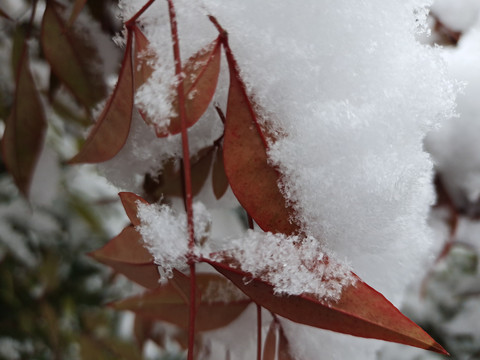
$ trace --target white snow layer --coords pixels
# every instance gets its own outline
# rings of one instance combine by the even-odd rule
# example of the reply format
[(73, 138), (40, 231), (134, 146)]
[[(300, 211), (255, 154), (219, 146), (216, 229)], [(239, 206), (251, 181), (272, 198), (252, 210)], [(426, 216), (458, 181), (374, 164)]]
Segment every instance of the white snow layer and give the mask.
[(432, 5), (431, 10), (434, 15), (444, 24), (452, 30), (463, 32), (467, 30), (478, 20), (480, 12), (480, 2), (477, 0), (436, 0)]
[[(296, 211), (298, 219), (309, 236), (321, 240), (321, 246), (341, 259), (346, 259), (360, 277), (398, 305), (405, 287), (421, 270), (431, 243), (431, 233), (425, 221), (433, 199), (431, 158), (423, 149), (423, 140), (427, 132), (452, 115), (454, 109), (456, 86), (449, 76), (438, 49), (421, 45), (414, 36), (424, 26), (427, 0), (407, 0), (331, 1), (321, 0), (289, 1), (176, 0), (182, 57), (183, 61), (215, 38), (216, 31), (206, 18), (205, 13), (213, 14), (229, 33), (230, 43), (249, 91), (261, 109), (262, 121), (286, 135), (272, 145), (269, 153), (270, 159), (283, 173), (281, 184), (284, 193)], [(179, 156), (178, 136), (167, 139), (155, 139), (154, 134), (147, 138), (134, 133), (144, 125), (134, 125), (134, 132), (126, 145), (134, 153), (125, 151), (115, 160), (119, 165), (126, 157), (128, 173), (111, 163), (104, 166), (117, 183), (132, 186), (131, 178), (152, 166), (148, 161), (154, 160), (158, 168), (168, 156)], [(157, 1), (139, 20), (158, 57), (158, 70), (170, 69), (171, 73), (156, 72), (155, 81), (172, 82), (173, 66), (166, 3)], [(291, 338), (293, 348), (302, 349), (301, 359), (317, 357), (319, 349), (330, 359), (346, 359), (350, 353), (331, 339), (339, 335), (316, 331), (315, 336)], [(217, 135), (213, 129), (219, 121), (211, 108), (190, 133), (191, 147), (198, 149)], [(135, 99), (146, 106), (153, 100), (160, 104), (171, 96), (169, 86), (163, 85)], [(356, 358), (371, 358), (374, 348), (371, 341), (358, 339), (355, 348)], [(148, 224), (170, 222), (171, 215), (166, 208), (158, 208)], [(145, 1), (121, 1), (125, 19), (129, 18)], [(229, 82), (221, 79), (215, 100), (224, 106)], [(185, 255), (185, 247), (174, 251), (171, 258), (158, 258), (159, 264)], [(185, 227), (174, 223), (171, 232), (182, 238)], [(168, 235), (160, 251), (167, 251), (174, 241)], [(153, 231), (163, 231), (164, 224)], [(177, 144), (175, 150), (168, 142)]]

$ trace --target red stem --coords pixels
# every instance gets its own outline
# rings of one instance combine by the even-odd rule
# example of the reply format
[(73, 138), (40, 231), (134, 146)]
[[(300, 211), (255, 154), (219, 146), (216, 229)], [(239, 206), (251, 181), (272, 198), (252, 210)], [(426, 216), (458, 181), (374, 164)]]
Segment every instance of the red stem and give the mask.
[(262, 309), (260, 305), (256, 303), (257, 313), (257, 360), (261, 360), (262, 358), (262, 317), (261, 313)]
[(150, 6), (155, 0), (149, 0), (134, 16), (124, 23), (127, 28), (132, 26), (136, 21)]
[(195, 242), (193, 217), (192, 194), (191, 169), (189, 148), (187, 126), (185, 106), (185, 98), (182, 74), (182, 67), (179, 44), (177, 24), (174, 6), (172, 0), (167, 0), (168, 4), (175, 65), (175, 74), (178, 80), (177, 89), (177, 93), (179, 108), (179, 115), (181, 122), (181, 133), (183, 154), (184, 174), (185, 206), (187, 214), (187, 222), (189, 253), (188, 264), (190, 268), (190, 309), (189, 307), (188, 351), (187, 360), (193, 360), (193, 355), (195, 335), (196, 301), (195, 297), (196, 291), (195, 263), (196, 261), (194, 253)]

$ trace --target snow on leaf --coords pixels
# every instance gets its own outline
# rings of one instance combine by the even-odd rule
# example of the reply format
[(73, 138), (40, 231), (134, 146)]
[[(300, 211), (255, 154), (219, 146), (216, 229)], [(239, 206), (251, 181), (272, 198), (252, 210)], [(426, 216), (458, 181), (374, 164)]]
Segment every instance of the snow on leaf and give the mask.
[(135, 53), (134, 51), (135, 59), (134, 67), (135, 71), (134, 73), (135, 91), (146, 82), (154, 71), (154, 70), (150, 62), (154, 61), (154, 58), (149, 47), (149, 42), (141, 30), (135, 25), (132, 27), (135, 40)]
[[(188, 328), (189, 305), (171, 282), (171, 281), (150, 292), (114, 303), (110, 306), (118, 310), (129, 310), (145, 318), (161, 320), (174, 324), (184, 329)], [(224, 327), (233, 321), (244, 311), (251, 301), (240, 296), (234, 300), (230, 298), (215, 297), (209, 296), (208, 290), (212, 285), (217, 286), (228, 286), (228, 282), (224, 279), (214, 274), (204, 274), (200, 273), (196, 275), (197, 277), (197, 285), (201, 294), (201, 298), (198, 305), (196, 321), (196, 331), (206, 331)]]
[[(219, 39), (216, 39), (205, 48), (201, 50), (188, 59), (183, 69), (183, 76), (185, 99), (185, 107), (187, 123), (187, 127), (193, 126), (200, 118), (206, 110), (214, 94), (217, 84), (220, 68), (221, 48)], [(157, 137), (165, 137), (169, 135), (177, 134), (181, 132), (181, 123), (178, 108), (178, 102), (176, 98), (173, 104), (173, 108), (177, 115), (170, 118), (169, 125), (165, 128), (156, 128)], [(140, 66), (137, 70), (136, 76), (140, 78), (136, 83), (137, 89), (151, 75), (152, 69), (148, 65), (148, 57), (139, 62)], [(138, 51), (148, 54), (148, 39), (137, 29), (135, 33), (138, 44)], [(145, 121), (149, 124), (155, 124), (155, 120), (148, 117), (140, 107), (140, 112)]]
[(127, 36), (127, 41), (126, 48), (118, 80), (114, 90), (107, 102), (95, 125), (89, 135), (83, 147), (77, 155), (69, 161), (71, 163), (96, 163), (109, 160), (115, 156), (121, 149), (124, 145), (129, 134), (132, 116), (133, 105), (132, 42), (132, 35), (130, 30)]
[(81, 103), (87, 108), (91, 108), (106, 96), (106, 86), (103, 80), (103, 75), (95, 63), (99, 58), (97, 51), (92, 41), (88, 40), (84, 33), (76, 33), (79, 31), (73, 27), (67, 27), (60, 13), (62, 7), (53, 1), (49, 1), (42, 20), (41, 43), (44, 54), (51, 67), (53, 72), (57, 75), (78, 100)]
[(246, 92), (244, 84), (240, 77), (235, 60), (227, 46), (226, 51), (230, 72), (230, 80), (225, 127), (223, 152), (225, 170), (228, 180), (233, 192), (241, 204), (260, 227), (265, 231), (278, 232), (286, 234), (293, 234), (298, 232), (298, 226), (290, 221), (293, 214), (278, 186), (279, 175), (275, 168), (269, 164), (267, 154), (267, 144), (264, 131), (259, 123), (254, 107)]
[(30, 68), (28, 57), (27, 45), (25, 44), (17, 64), (16, 85), (15, 96), (11, 112), (5, 123), (5, 129), (2, 141), (2, 150), (3, 160), (6, 166), (13, 178), (17, 186), (24, 196), (28, 196), (34, 170), (42, 148), (47, 124), (45, 118), (44, 111), (39, 94), (34, 82)]
[(443, 354), (448, 353), (417, 325), (406, 317), (397, 309), (382, 295), (359, 279), (352, 285), (345, 287), (339, 300), (335, 302), (324, 301), (311, 294), (306, 293), (298, 295), (275, 295), (274, 287), (267, 282), (252, 277), (249, 273), (239, 270), (239, 265), (234, 259), (226, 259), (222, 262), (207, 260), (217, 271), (229, 279), (241, 290), (255, 302), (276, 314), (298, 323), (361, 337), (379, 339), (413, 346)]
[(128, 226), (116, 237), (111, 240), (103, 247), (89, 254), (98, 261), (113, 268), (117, 272), (122, 274), (131, 280), (141, 285), (150, 289), (156, 288), (159, 284), (160, 278), (157, 267), (153, 262), (153, 257), (143, 245), (142, 240), (140, 235), (133, 226)]

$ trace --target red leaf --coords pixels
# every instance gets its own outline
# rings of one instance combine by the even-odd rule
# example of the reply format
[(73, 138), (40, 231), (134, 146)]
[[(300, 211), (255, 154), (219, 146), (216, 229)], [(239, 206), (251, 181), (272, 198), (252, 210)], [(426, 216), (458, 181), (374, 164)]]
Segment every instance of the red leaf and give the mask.
[[(203, 274), (201, 273), (197, 275), (197, 285), (202, 295), (198, 305), (196, 320), (196, 331), (206, 331), (216, 329), (227, 325), (238, 317), (251, 302), (243, 298), (236, 298), (237, 294), (233, 294), (231, 298), (223, 299), (215, 295), (215, 291), (228, 293), (229, 287), (229, 283), (217, 275), (213, 274)], [(164, 321), (174, 324), (187, 330), (188, 326), (189, 306), (186, 302), (183, 297), (170, 282), (159, 288), (139, 296), (134, 297), (117, 302), (111, 305), (118, 310), (130, 310), (141, 316)]]
[(135, 38), (135, 65), (134, 67), (135, 71), (134, 76), (135, 88), (135, 92), (142, 85), (147, 81), (153, 72), (153, 68), (150, 64), (150, 61), (154, 61), (154, 57), (151, 53), (151, 49), (149, 47), (149, 42), (143, 33), (136, 25), (132, 27)]
[(87, 2), (87, 0), (75, 0), (75, 2), (70, 16), (67, 23), (67, 27), (70, 27), (75, 21), (83, 9)]
[(290, 348), (288, 340), (285, 335), (282, 327), (280, 327), (279, 330), (279, 334), (278, 355), (278, 359), (276, 360), (294, 360), (294, 358), (291, 354), (290, 352)]
[(265, 231), (285, 233), (289, 235), (298, 232), (298, 226), (290, 221), (293, 214), (278, 186), (279, 175), (275, 168), (268, 163), (266, 134), (259, 123), (258, 117), (250, 100), (247, 95), (244, 84), (239, 75), (234, 58), (227, 47), (226, 51), (230, 72), (230, 84), (228, 100), (223, 149), (224, 153), (224, 163), (226, 174), (233, 192), (241, 204), (260, 227)]
[[(183, 69), (184, 76), (185, 107), (187, 123), (187, 127), (193, 126), (200, 118), (206, 110), (214, 94), (216, 87), (220, 70), (221, 47), (219, 39), (215, 39), (211, 44), (194, 55), (188, 60)], [(166, 129), (161, 129), (157, 128), (157, 137), (165, 137), (169, 135), (177, 134), (181, 132), (181, 122), (179, 116), (175, 116), (170, 119), (170, 123)], [(139, 61), (140, 66), (135, 74), (139, 79), (135, 81), (137, 88), (145, 82), (152, 73), (152, 69), (145, 61), (140, 58)], [(138, 59), (138, 54), (148, 49), (148, 39), (143, 35), (139, 29), (134, 28), (137, 45), (136, 49)], [(156, 124), (153, 120), (148, 118), (147, 115), (140, 111), (145, 121), (150, 124)], [(177, 100), (174, 100), (173, 107), (176, 113), (179, 114)]]
[(276, 322), (272, 321), (267, 334), (264, 345), (263, 354), (262, 360), (276, 360), (277, 340), (278, 326)]
[(17, 70), (15, 96), (10, 114), (6, 120), (5, 125), (5, 129), (2, 141), (3, 160), (14, 180), (16, 185), (23, 194), (27, 197), (29, 191), (34, 170), (42, 148), (47, 125), (41, 100), (30, 70), (27, 47), (25, 44), (16, 65)]
[(132, 35), (130, 30), (127, 36), (127, 42), (124, 56), (117, 83), (113, 93), (110, 97), (80, 152), (69, 162), (72, 163), (96, 163), (106, 161), (112, 158), (119, 152), (126, 142), (129, 132), (131, 123), (133, 104), (133, 83), (132, 50)]
[(233, 261), (217, 262), (206, 260), (219, 272), (225, 276), (256, 303), (277, 314), (298, 323), (342, 333), (368, 338), (374, 338), (413, 346), (443, 354), (448, 353), (417, 325), (406, 317), (397, 309), (381, 294), (360, 280), (353, 286), (349, 286), (343, 289), (341, 299), (337, 302), (327, 302), (319, 300), (311, 294), (280, 296), (274, 295), (273, 285), (257, 279), (253, 279), (246, 284), (244, 280), (250, 278), (249, 274), (239, 270)]
[(159, 274), (156, 266), (153, 262), (153, 258), (146, 248), (142, 244), (140, 234), (135, 230), (133, 226), (128, 226), (116, 237), (111, 240), (103, 247), (89, 254), (98, 261), (113, 268), (115, 271), (124, 275), (131, 280), (147, 288), (153, 289), (159, 286)]
[(144, 204), (148, 204), (148, 202), (141, 197), (133, 193), (129, 192), (120, 192), (119, 194), (121, 201), (126, 213), (133, 225), (138, 226), (141, 222), (137, 215), (138, 208), (137, 207), (137, 202), (139, 201)]
[(223, 161), (223, 150), (221, 146), (217, 146), (216, 153), (214, 160), (212, 174), (212, 182), (214, 194), (217, 199), (220, 199), (224, 195), (227, 190), (229, 185), (228, 180), (226, 176)]
[(13, 21), (13, 20), (5, 11), (0, 8), (0, 17), (2, 17), (8, 20)]
[(93, 40), (88, 38), (88, 34), (73, 27), (67, 27), (60, 13), (60, 5), (52, 1), (48, 1), (42, 22), (41, 41), (44, 54), (53, 71), (56, 75), (85, 107), (90, 108), (106, 96), (106, 86), (103, 80), (103, 74), (96, 64), (100, 61), (97, 49)]

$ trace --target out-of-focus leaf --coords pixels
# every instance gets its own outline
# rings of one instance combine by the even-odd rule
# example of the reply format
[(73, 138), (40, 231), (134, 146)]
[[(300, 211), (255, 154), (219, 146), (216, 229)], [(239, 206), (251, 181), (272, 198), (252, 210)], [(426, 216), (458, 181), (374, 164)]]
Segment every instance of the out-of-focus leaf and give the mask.
[(148, 202), (139, 196), (133, 193), (129, 192), (120, 192), (119, 194), (121, 201), (126, 213), (133, 225), (138, 226), (141, 222), (137, 215), (137, 202), (142, 202), (140, 203), (148, 204)]
[[(187, 128), (193, 126), (200, 118), (206, 110), (215, 92), (216, 87), (220, 70), (221, 46), (218, 38), (205, 48), (196, 53), (188, 60), (183, 68), (184, 77), (183, 82), (185, 98), (185, 102), (186, 120)], [(181, 132), (181, 121), (179, 115), (170, 118), (170, 123), (166, 129), (159, 129), (158, 127), (156, 132), (158, 137), (164, 137)], [(138, 68), (136, 74), (139, 78), (136, 82), (136, 88), (143, 84), (151, 74), (153, 70), (147, 63), (149, 61), (140, 61), (140, 68)], [(148, 51), (148, 41), (138, 28), (135, 32), (138, 45), (138, 50), (143, 52)], [(140, 111), (145, 121), (150, 124), (155, 124), (154, 120), (147, 117), (145, 113)], [(174, 111), (179, 114), (177, 98), (174, 100), (173, 107)], [(144, 60), (149, 60), (147, 56)]]
[(4, 10), (0, 8), (0, 17), (2, 17), (8, 20), (14, 21), (13, 20)]
[(278, 324), (274, 321), (272, 321), (269, 328), (265, 341), (263, 351), (263, 355), (262, 360), (276, 360), (277, 340), (278, 328), (277, 330)]
[(212, 179), (213, 191), (216, 198), (219, 199), (224, 195), (227, 190), (229, 185), (227, 176), (226, 175), (223, 160), (223, 150), (221, 146), (218, 146), (216, 152), (214, 160), (212, 174)]
[(267, 156), (267, 145), (266, 134), (259, 122), (252, 103), (247, 95), (244, 85), (239, 75), (233, 55), (227, 49), (226, 53), (230, 71), (230, 85), (228, 98), (223, 150), (225, 171), (232, 190), (243, 207), (263, 230), (277, 233), (292, 234), (298, 232), (299, 228), (296, 224), (291, 222), (293, 211), (287, 204), (284, 197), (281, 193), (278, 185), (279, 175), (275, 168), (269, 164)]
[(229, 279), (241, 290), (255, 302), (276, 314), (298, 323), (342, 333), (368, 338), (372, 338), (404, 344), (444, 354), (448, 353), (417, 325), (406, 317), (381, 294), (363, 282), (359, 278), (355, 285), (345, 287), (338, 302), (328, 302), (321, 300), (310, 294), (282, 296), (274, 295), (273, 285), (258, 279), (252, 279), (249, 274), (240, 270), (235, 260), (227, 260), (220, 262), (208, 261), (217, 271)]
[[(200, 273), (196, 275), (197, 285), (201, 294), (201, 298), (198, 305), (196, 317), (196, 331), (206, 331), (215, 329), (226, 326), (240, 315), (251, 302), (231, 289), (230, 284), (223, 278), (215, 274), (204, 274)], [(184, 329), (188, 329), (189, 306), (177, 289), (169, 282), (150, 292), (114, 303), (111, 306), (118, 310), (128, 310), (132, 311), (140, 316), (168, 322), (176, 325)]]
[(47, 125), (42, 104), (31, 73), (28, 58), (27, 46), (25, 45), (19, 60), (16, 78), (16, 86), (14, 102), (10, 114), (6, 119), (4, 135), (2, 140), (3, 160), (8, 170), (13, 177), (15, 183), (21, 192), (27, 197), (36, 164), (42, 148)]
[(283, 328), (279, 327), (279, 334), (278, 355), (278, 359), (276, 360), (295, 360), (295, 358), (291, 355), (289, 343), (284, 333)]
[(120, 71), (118, 80), (113, 93), (108, 100), (95, 125), (89, 135), (83, 147), (80, 151), (74, 158), (70, 160), (70, 163), (96, 163), (106, 161), (112, 158), (119, 152), (126, 142), (130, 129), (133, 106), (133, 84), (132, 51), (132, 33), (128, 31), (126, 48)]
[(87, 1), (88, 0), (75, 0), (72, 11), (69, 18), (67, 23), (67, 27), (70, 27), (75, 21), (83, 9)]
[(13, 36), (13, 43), (11, 60), (12, 62), (12, 71), (14, 79), (17, 75), (19, 70), (18, 68), (21, 63), (22, 56), (24, 47), (27, 30), (25, 26), (20, 25), (16, 27)]
[(159, 276), (157, 267), (153, 262), (153, 258), (146, 248), (141, 244), (141, 235), (137, 232), (133, 226), (128, 226), (116, 237), (111, 240), (103, 247), (89, 254), (98, 261), (113, 268), (117, 272), (121, 273), (131, 280), (147, 288), (152, 289), (158, 287)]
[(53, 1), (48, 1), (42, 22), (41, 42), (44, 54), (53, 71), (57, 76), (62, 81), (78, 100), (81, 104), (90, 109), (106, 96), (106, 88), (100, 68), (96, 65), (99, 63), (99, 56), (93, 41), (88, 39), (84, 32), (80, 33), (75, 27), (67, 27), (61, 15), (62, 10), (60, 6)]
[[(146, 178), (144, 185), (145, 191), (155, 199), (159, 199), (163, 196), (183, 196), (183, 175), (181, 170), (172, 161), (165, 164), (161, 174), (155, 179), (150, 176)], [(201, 191), (208, 177), (212, 164), (212, 160), (214, 153), (212, 145), (202, 149), (191, 160), (191, 169), (192, 191), (192, 195), (195, 196)]]

